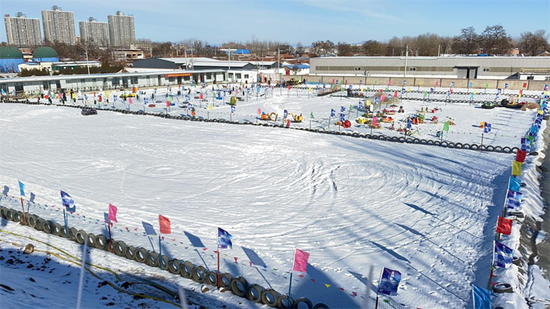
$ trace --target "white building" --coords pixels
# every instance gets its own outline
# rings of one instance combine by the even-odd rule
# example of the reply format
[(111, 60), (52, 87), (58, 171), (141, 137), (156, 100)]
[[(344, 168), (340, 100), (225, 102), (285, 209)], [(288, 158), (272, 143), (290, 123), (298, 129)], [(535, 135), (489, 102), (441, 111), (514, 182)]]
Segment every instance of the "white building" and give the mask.
[(116, 47), (126, 47), (126, 48), (135, 43), (135, 38), (134, 17), (124, 15), (122, 11), (117, 11), (116, 15), (108, 15), (109, 34), (111, 46)]
[(61, 11), (61, 8), (54, 5), (51, 10), (42, 11), (42, 18), (44, 30), (44, 40), (52, 42), (58, 42), (65, 43), (71, 45), (75, 45), (76, 43), (75, 22), (74, 19), (74, 12), (69, 12)]
[(10, 17), (9, 15), (5, 15), (5, 23), (7, 39), (9, 45), (14, 45), (18, 47), (30, 47), (40, 45), (42, 44), (42, 39), (39, 19), (35, 18), (28, 18), (19, 11), (15, 17)]
[(98, 22), (94, 18), (90, 17), (88, 21), (83, 21), (79, 22), (80, 36), (80, 41), (83, 43), (91, 43), (89, 44), (105, 47), (109, 46), (110, 42), (109, 31), (109, 27), (108, 23), (104, 22)]

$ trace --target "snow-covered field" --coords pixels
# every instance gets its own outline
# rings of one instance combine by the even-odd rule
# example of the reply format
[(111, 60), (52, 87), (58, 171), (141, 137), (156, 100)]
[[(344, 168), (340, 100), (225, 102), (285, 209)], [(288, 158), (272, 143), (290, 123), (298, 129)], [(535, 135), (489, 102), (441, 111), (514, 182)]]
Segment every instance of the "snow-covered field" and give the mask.
[[(158, 214), (171, 219), (173, 233), (164, 237), (162, 253), (215, 269), (217, 226), (233, 234), (234, 250), (222, 250), (221, 270), (286, 294), (295, 247), (307, 251), (310, 255), (307, 274), (294, 274), (292, 295), (308, 297), (315, 303), (324, 303), (333, 308), (358, 308), (364, 303), (368, 279), (376, 284), (382, 267), (399, 270), (403, 276), (398, 295), (391, 299), (412, 307), (433, 308), (465, 308), (471, 305), (471, 284), (487, 286), (495, 222), (504, 202), (513, 154), (501, 154), (384, 142), (276, 128), (184, 121), (99, 111), (97, 116), (80, 116), (80, 110), (66, 107), (0, 104), (0, 184), (10, 187), (9, 196), (2, 198), (1, 205), (20, 209), (17, 180), (24, 182), (28, 191), (36, 194), (35, 204), (29, 205), (31, 213), (62, 223), (59, 189), (73, 195), (78, 211), (69, 217), (69, 224), (96, 234), (104, 232), (103, 215), (110, 203), (118, 207), (118, 222), (113, 231), (113, 238), (151, 248), (151, 244), (143, 232), (142, 221), (150, 222), (158, 229)], [(404, 101), (405, 114), (395, 115), (396, 122), (426, 106), (441, 108), (435, 114), (441, 122), (415, 126), (416, 137), (433, 139), (449, 116), (456, 123), (444, 139), (456, 142), (479, 143), (482, 130), (477, 127), (483, 120), (492, 124), (492, 132), (484, 136), (484, 144), (517, 147), (520, 138), (528, 129), (536, 112), (504, 109), (485, 110), (473, 105)], [(25, 265), (27, 260), (37, 267), (46, 257), (40, 254), (18, 258), (23, 261), (19, 266), (0, 261), (0, 283), (15, 288), (15, 292), (0, 291), (0, 302), (11, 308), (57, 303), (60, 307), (75, 307), (78, 270), (52, 255), (50, 275)], [(314, 114), (313, 127), (328, 129), (330, 109), (357, 107), (359, 99), (307, 97), (307, 90), (296, 97), (276, 89), (270, 97), (252, 97), (238, 104), (233, 120), (256, 122), (258, 108), (266, 112), (304, 114), (306, 121), (291, 126), (309, 126), (310, 113)], [(93, 249), (91, 261), (121, 273), (142, 277), (151, 276), (169, 286), (182, 286), (189, 291), (198, 289), (199, 285), (189, 280)], [(99, 281), (88, 275), (84, 302), (91, 308), (111, 302), (117, 307), (135, 307), (144, 301), (148, 306), (174, 307), (168, 304), (146, 300), (136, 300), (107, 286), (97, 287)], [(23, 235), (29, 235), (78, 257), (81, 249), (75, 244), (1, 219), (1, 229)], [(255, 305), (233, 295), (212, 290), (201, 294), (188, 293), (195, 302), (206, 307)], [(0, 231), (0, 255), (7, 257), (21, 244), (33, 241)], [(230, 108), (223, 103), (211, 109), (199, 105), (198, 116), (230, 118)], [(399, 135), (386, 124), (377, 133)], [(370, 128), (354, 125), (349, 130), (370, 133)], [(186, 114), (188, 110), (173, 106), (170, 114)], [(125, 105), (133, 110), (143, 109), (143, 102)], [(40, 299), (19, 296), (30, 291)], [(110, 273), (97, 270), (105, 277), (113, 279)], [(50, 246), (34, 243), (47, 252)], [(331, 129), (339, 130), (332, 117)], [(371, 266), (375, 275), (367, 279)]]

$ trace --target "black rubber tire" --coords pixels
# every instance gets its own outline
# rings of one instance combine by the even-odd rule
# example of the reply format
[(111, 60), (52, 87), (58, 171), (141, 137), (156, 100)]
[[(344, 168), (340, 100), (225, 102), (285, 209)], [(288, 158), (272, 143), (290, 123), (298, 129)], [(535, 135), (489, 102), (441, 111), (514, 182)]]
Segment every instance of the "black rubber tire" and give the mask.
[(192, 280), (193, 280), (198, 283), (203, 283), (207, 274), (207, 271), (205, 267), (201, 266), (195, 266), (192, 272), (192, 277), (191, 275)]
[[(511, 152), (515, 154), (518, 152), (519, 148), (517, 147), (513, 147), (512, 149), (511, 147)], [(537, 155), (539, 154), (536, 152), (534, 152), (538, 154)]]
[(96, 243), (95, 244), (96, 235), (92, 233), (90, 233), (86, 236), (88, 237), (87, 244), (88, 247), (94, 248)]
[(42, 226), (42, 231), (43, 231), (48, 234), (52, 234), (53, 230), (53, 226), (52, 222), (48, 220), (44, 220), (44, 222)]
[(159, 265), (160, 269), (164, 270), (168, 270), (168, 267), (169, 259), (167, 255), (162, 255), (158, 260)]
[(94, 240), (95, 244), (94, 247), (101, 250), (108, 251), (109, 251), (109, 242), (106, 236), (102, 234), (98, 235), (96, 235)]
[(406, 142), (406, 138), (404, 137), (399, 137), (398, 141), (401, 143), (402, 143)]
[(385, 141), (386, 139), (387, 138), (383, 135), (380, 135), (378, 138), (378, 140)]
[(463, 149), (471, 149), (471, 145), (466, 143), (464, 144), (463, 145)]
[(35, 228), (38, 220), (38, 217), (35, 215), (30, 215), (25, 219), (27, 219), (27, 223), (31, 228)]
[(286, 295), (280, 295), (277, 302), (277, 308), (296, 308), (295, 302), (293, 298), (285, 294)]
[(217, 271), (208, 271), (205, 276), (204, 279), (204, 283), (210, 285), (217, 286), (217, 278), (218, 274)]
[(503, 152), (507, 153), (511, 153), (512, 151), (512, 149), (510, 147), (506, 146), (507, 147), (503, 147)]
[(479, 145), (475, 144), (472, 144), (470, 147), (470, 149), (474, 150), (478, 150), (479, 149)]
[(6, 217), (6, 213), (8, 209), (5, 207), (4, 206), (0, 206), (0, 217), (6, 219), (7, 219)]
[(280, 298), (280, 293), (272, 289), (268, 289), (263, 291), (261, 299), (262, 299), (262, 303), (271, 307), (276, 307), (278, 302), (279, 296)]
[(76, 235), (78, 231), (79, 230), (74, 227), (70, 227), (69, 230), (69, 240), (74, 241), (76, 241)]
[(173, 274), (178, 274), (180, 270), (181, 261), (178, 259), (173, 259), (168, 262), (168, 271)]
[(434, 146), (441, 146), (441, 142), (439, 141), (434, 141)]
[(479, 150), (484, 151), (486, 151), (487, 147), (484, 145), (480, 145), (479, 148)]
[(455, 148), (456, 147), (455, 144), (456, 143), (450, 142), (448, 144), (448, 148)]
[(159, 258), (158, 253), (154, 252), (148, 252), (145, 259), (145, 264), (152, 267), (157, 267), (159, 266), (158, 261), (159, 263)]
[(220, 287), (225, 287), (223, 288), (229, 289), (231, 285), (231, 280), (232, 282), (233, 277), (231, 274), (227, 273), (222, 273), (220, 276)]
[(399, 140), (399, 138), (395, 136), (391, 138), (391, 141), (394, 142), (398, 142)]
[(129, 245), (131, 246), (127, 246), (125, 251), (124, 254), (125, 257), (130, 260), (136, 260), (136, 256), (137, 250), (135, 246)]
[(434, 141), (432, 140), (427, 140), (427, 145), (434, 145)]
[(444, 141), (442, 142), (441, 143), (441, 147), (448, 148), (449, 144), (449, 143)]
[(413, 141), (414, 144), (420, 144), (421, 142), (421, 140), (417, 138), (414, 138)]
[(141, 247), (135, 251), (135, 260), (140, 263), (145, 263), (146, 258), (148, 251), (146, 248)]
[(501, 153), (503, 152), (503, 148), (500, 146), (495, 146), (494, 149), (495, 152)]
[(113, 252), (118, 256), (124, 257), (125, 256), (124, 254), (127, 247), (126, 243), (124, 241), (120, 240), (118, 241), (112, 240)]
[(406, 143), (413, 143), (414, 140), (411, 138), (406, 138), (405, 142), (406, 140)]
[(455, 148), (459, 149), (463, 149), (464, 147), (465, 146), (461, 143), (456, 143), (455, 146)]
[(22, 212), (20, 211), (13, 210), (12, 213), (12, 221), (18, 223), (22, 221)]
[(65, 227), (58, 223), (54, 223), (52, 229), (53, 229), (53, 233), (55, 236), (64, 237), (66, 236)]
[(5, 212), (5, 216), (7, 220), (13, 221), (13, 214), (14, 210), (10, 209), (7, 209)]
[(496, 293), (513, 293), (513, 289), (511, 285), (507, 283), (496, 283), (492, 288), (493, 292)]
[(308, 309), (312, 309), (313, 308), (313, 304), (309, 299), (304, 297), (300, 297), (294, 301), (294, 308), (301, 309), (299, 306), (300, 304), (304, 304), (306, 305)]
[(316, 304), (313, 308), (314, 309), (329, 309), (329, 308), (326, 304), (322, 303), (320, 303)]
[(246, 298), (251, 301), (256, 303), (260, 303), (262, 300), (262, 294), (265, 289), (261, 286), (257, 284), (253, 284), (247, 287)]
[(240, 297), (245, 297), (245, 295), (247, 291), (248, 285), (248, 281), (243, 277), (238, 276), (240, 277), (233, 278), (231, 282), (231, 289), (232, 293)]
[(179, 273), (181, 277), (187, 278), (191, 278), (192, 274), (192, 270), (193, 270), (195, 266), (192, 262), (188, 261), (185, 262), (180, 264)]
[(84, 244), (87, 237), (87, 233), (85, 231), (81, 230), (80, 230), (76, 233), (75, 238), (76, 242), (80, 244)]
[(486, 148), (487, 151), (494, 152), (495, 148), (491, 145), (488, 145)]

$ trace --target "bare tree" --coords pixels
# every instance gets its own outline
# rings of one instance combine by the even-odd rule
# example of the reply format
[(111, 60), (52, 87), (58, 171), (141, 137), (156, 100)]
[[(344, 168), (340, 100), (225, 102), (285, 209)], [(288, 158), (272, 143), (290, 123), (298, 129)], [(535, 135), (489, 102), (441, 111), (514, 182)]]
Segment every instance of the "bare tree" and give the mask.
[(469, 27), (461, 29), (461, 34), (453, 39), (452, 47), (454, 52), (458, 54), (472, 54), (477, 53), (479, 46), (479, 36), (473, 27)]
[(481, 35), (481, 47), (483, 48), (483, 52), (492, 55), (503, 55), (507, 54), (512, 46), (511, 41), (511, 37), (507, 33), (504, 28), (500, 25), (494, 25), (492, 26), (488, 26)]
[(542, 52), (550, 50), (550, 46), (548, 40), (549, 36), (545, 30), (538, 30), (534, 33), (530, 32), (525, 32), (520, 35), (519, 43), (520, 52), (526, 55), (533, 56), (539, 55)]
[(337, 46), (337, 52), (338, 56), (352, 56), (353, 54), (352, 50), (351, 45), (344, 42), (343, 43), (339, 42)]
[(379, 42), (375, 40), (370, 40), (363, 43), (362, 48), (364, 53), (368, 56), (383, 56), (386, 54), (387, 48), (387, 44)]

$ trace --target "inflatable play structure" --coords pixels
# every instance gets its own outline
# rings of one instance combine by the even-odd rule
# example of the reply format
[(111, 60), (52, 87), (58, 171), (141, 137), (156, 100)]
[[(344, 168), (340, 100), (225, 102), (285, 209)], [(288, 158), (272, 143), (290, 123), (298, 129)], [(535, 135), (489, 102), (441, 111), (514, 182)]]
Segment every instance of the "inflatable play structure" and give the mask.
[(273, 112), (272, 112), (268, 114), (264, 112), (262, 112), (259, 118), (260, 120), (271, 121), (277, 121), (279, 115)]
[(484, 102), (481, 107), (483, 109), (492, 109), (496, 107), (496, 104), (493, 102)]
[(90, 115), (97, 115), (97, 110), (95, 108), (83, 107), (81, 111), (81, 114), (85, 116)]
[(291, 121), (294, 122), (302, 122), (304, 118), (302, 114), (298, 115), (295, 115), (292, 113), (287, 114), (291, 117)]

